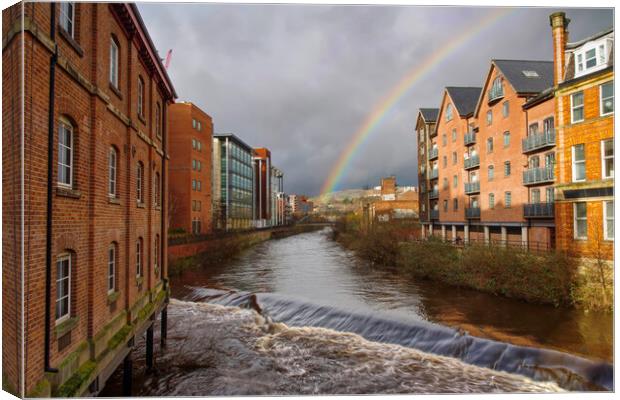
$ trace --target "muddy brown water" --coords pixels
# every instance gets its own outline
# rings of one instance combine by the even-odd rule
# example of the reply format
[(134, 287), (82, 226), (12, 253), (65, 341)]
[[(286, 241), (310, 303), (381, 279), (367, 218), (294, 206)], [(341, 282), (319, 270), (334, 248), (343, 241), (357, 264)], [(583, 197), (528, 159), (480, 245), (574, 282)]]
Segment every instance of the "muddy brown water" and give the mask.
[[(191, 269), (171, 279), (173, 301), (169, 307), (169, 341), (166, 349), (156, 348), (156, 369), (148, 373), (144, 372), (143, 341), (138, 339), (134, 376), (134, 395), (194, 395), (378, 393), (533, 392), (568, 390), (608, 390), (613, 388), (612, 367), (612, 315), (537, 305), (426, 281), (415, 280), (392, 268), (372, 266), (331, 240), (327, 229), (263, 243), (248, 250), (223, 266)], [(101, 395), (120, 395), (121, 374), (119, 369), (108, 383)]]

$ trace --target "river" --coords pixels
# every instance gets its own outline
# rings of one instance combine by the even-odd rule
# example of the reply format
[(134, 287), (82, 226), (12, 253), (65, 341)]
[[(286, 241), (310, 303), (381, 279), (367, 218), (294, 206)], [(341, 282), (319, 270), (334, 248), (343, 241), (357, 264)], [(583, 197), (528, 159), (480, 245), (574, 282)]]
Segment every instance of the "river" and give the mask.
[[(569, 390), (607, 390), (612, 388), (611, 366), (613, 349), (612, 315), (602, 313), (586, 313), (576, 310), (537, 305), (426, 281), (418, 281), (392, 268), (372, 266), (330, 239), (330, 230), (323, 230), (265, 242), (243, 252), (226, 264), (186, 270), (182, 275), (171, 278), (173, 300), (169, 307), (169, 346), (157, 354), (157, 367), (153, 373), (145, 373), (140, 340), (138, 344), (134, 395), (158, 395), (393, 393), (533, 392)], [(101, 395), (118, 395), (120, 378), (118, 370)]]

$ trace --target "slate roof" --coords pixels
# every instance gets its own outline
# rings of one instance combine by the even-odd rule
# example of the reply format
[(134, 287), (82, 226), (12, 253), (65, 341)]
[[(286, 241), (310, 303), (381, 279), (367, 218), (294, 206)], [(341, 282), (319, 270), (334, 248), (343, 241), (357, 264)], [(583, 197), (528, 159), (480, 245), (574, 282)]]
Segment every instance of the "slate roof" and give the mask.
[(578, 41), (577, 42), (567, 43), (565, 47), (567, 51), (568, 50), (574, 49), (581, 46), (586, 43), (600, 38), (614, 31), (614, 27), (610, 27)]
[[(493, 62), (511, 84), (518, 94), (537, 94), (552, 86), (553, 86), (553, 61), (539, 61), (517, 60), (493, 60)], [(535, 71), (539, 77), (527, 77), (522, 71)]]
[(482, 89), (481, 87), (446, 87), (446, 91), (447, 90), (460, 116), (463, 117), (470, 115), (474, 112)]
[(427, 122), (436, 122), (439, 109), (437, 108), (420, 108), (419, 110), (423, 117), (426, 123)]

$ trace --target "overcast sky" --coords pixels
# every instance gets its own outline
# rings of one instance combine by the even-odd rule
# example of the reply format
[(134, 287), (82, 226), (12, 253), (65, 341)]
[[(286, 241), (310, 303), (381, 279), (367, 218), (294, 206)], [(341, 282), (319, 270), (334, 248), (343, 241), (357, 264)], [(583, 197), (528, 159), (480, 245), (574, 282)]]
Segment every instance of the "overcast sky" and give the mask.
[[(172, 4), (140, 3), (139, 8), (152, 38), (162, 57), (170, 47), (173, 51), (169, 73), (180, 100), (192, 101), (212, 117), (216, 132), (232, 132), (254, 147), (268, 147), (272, 153), (272, 161), (285, 173), (285, 190), (289, 193), (317, 194), (340, 155), (367, 116), (387, 93), (410, 71), (423, 63), (431, 54), (481, 21), (491, 10), (487, 8), (380, 6)], [(558, 9), (521, 7), (466, 42), (431, 70), (398, 101), (353, 158), (338, 188), (343, 189), (378, 185), (380, 177), (395, 174), (400, 185), (417, 185), (414, 125), (418, 107), (438, 107), (443, 86), (481, 86), (491, 59), (516, 59), (551, 60), (552, 45), (548, 15)], [(613, 11), (604, 9), (565, 9), (570, 20), (569, 40), (575, 41), (613, 25)]]

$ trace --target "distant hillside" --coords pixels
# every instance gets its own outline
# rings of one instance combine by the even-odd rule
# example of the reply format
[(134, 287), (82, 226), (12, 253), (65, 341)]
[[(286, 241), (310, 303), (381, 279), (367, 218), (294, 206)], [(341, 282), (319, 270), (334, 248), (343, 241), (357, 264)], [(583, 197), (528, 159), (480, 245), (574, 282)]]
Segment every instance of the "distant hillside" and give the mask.
[(379, 195), (381, 191), (372, 189), (367, 190), (361, 189), (348, 189), (346, 190), (338, 191), (325, 194), (308, 199), (312, 201), (317, 205), (333, 203), (341, 203), (347, 199), (354, 200), (364, 197), (375, 195)]

